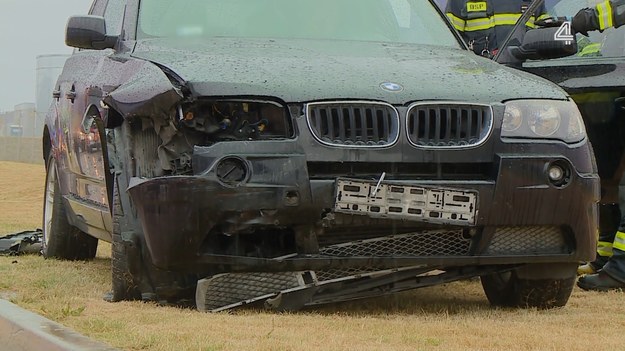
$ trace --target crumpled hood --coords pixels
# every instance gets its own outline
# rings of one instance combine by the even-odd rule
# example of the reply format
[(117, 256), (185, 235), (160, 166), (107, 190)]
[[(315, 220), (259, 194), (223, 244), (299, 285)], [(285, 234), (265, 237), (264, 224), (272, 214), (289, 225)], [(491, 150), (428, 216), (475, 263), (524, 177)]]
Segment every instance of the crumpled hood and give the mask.
[[(210, 38), (212, 39), (177, 41), (162, 39), (145, 40), (138, 43), (133, 53), (134, 57), (151, 61), (168, 68), (185, 80), (196, 96), (265, 96), (276, 97), (286, 102), (302, 102), (327, 99), (365, 99), (386, 101), (393, 104), (403, 104), (417, 100), (448, 100), (492, 103), (519, 98), (533, 98), (566, 99), (565, 93), (555, 85), (541, 78), (503, 66), (479, 57), (468, 51), (450, 48), (401, 44), (307, 40)], [(386, 82), (399, 83), (404, 89), (399, 92), (389, 92), (382, 89), (380, 84)]]

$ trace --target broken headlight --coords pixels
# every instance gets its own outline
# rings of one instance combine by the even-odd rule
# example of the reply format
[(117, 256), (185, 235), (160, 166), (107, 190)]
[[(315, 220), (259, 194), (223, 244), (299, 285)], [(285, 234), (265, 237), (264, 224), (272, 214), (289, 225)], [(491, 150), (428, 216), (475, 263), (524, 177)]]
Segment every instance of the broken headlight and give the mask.
[(286, 109), (277, 103), (260, 101), (214, 100), (197, 100), (192, 103), (182, 104), (179, 108), (178, 114), (179, 124), (184, 128), (203, 133), (209, 142), (228, 141), (262, 140), (291, 137), (293, 135)]
[(586, 135), (582, 117), (575, 103), (571, 101), (537, 100), (514, 100), (506, 103), (502, 127), (502, 138), (509, 138), (557, 139), (569, 143), (574, 143), (583, 140)]

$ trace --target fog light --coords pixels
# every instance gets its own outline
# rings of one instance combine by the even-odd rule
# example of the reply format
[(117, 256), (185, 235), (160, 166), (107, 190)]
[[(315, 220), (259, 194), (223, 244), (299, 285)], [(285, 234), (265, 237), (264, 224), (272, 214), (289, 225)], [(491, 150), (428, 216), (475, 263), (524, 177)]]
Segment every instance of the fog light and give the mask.
[(233, 186), (238, 186), (248, 180), (249, 172), (249, 168), (246, 162), (240, 158), (234, 157), (228, 157), (220, 160), (216, 168), (216, 175), (219, 181), (221, 181), (224, 185)]
[(556, 165), (552, 165), (550, 168), (549, 166), (548, 175), (551, 181), (558, 181), (562, 180), (564, 176), (564, 172), (562, 168), (560, 166)]
[(571, 179), (571, 170), (570, 166), (567, 162), (562, 160), (559, 160), (554, 162), (548, 163), (545, 168), (546, 174), (551, 184), (556, 187), (561, 188), (565, 187), (570, 183)]

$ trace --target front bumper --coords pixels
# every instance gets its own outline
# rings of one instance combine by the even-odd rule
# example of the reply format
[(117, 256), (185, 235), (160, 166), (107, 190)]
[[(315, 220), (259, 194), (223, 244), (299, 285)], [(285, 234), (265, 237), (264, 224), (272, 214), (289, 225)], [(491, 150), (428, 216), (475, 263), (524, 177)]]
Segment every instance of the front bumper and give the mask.
[[(286, 228), (309, 225), (331, 227), (327, 214), (332, 213), (335, 203), (336, 179), (310, 179), (307, 170), (306, 156), (299, 152), (238, 154), (247, 163), (252, 174), (245, 184), (236, 187), (225, 185), (216, 178), (214, 169), (208, 166), (202, 175), (166, 177), (150, 179), (132, 179), (129, 190), (132, 201), (137, 210), (146, 244), (154, 265), (164, 269), (186, 271), (202, 271), (209, 269), (228, 271), (277, 271), (367, 266), (384, 267), (417, 265), (450, 266), (552, 262), (574, 262), (594, 259), (597, 222), (596, 205), (599, 198), (599, 179), (596, 173), (578, 173), (565, 157), (533, 156), (501, 153), (493, 164), (492, 180), (396, 180), (397, 183), (413, 186), (432, 186), (477, 192), (478, 199), (475, 223), (468, 227), (453, 225), (424, 223), (429, 229), (454, 228), (470, 232), (470, 250), (451, 256), (444, 252), (434, 251), (427, 255), (406, 254), (390, 256), (374, 256), (329, 257), (321, 255), (300, 255), (279, 260), (215, 254), (207, 255), (203, 246), (209, 233), (215, 226), (227, 224), (233, 228), (267, 227)], [(537, 249), (540, 239), (526, 250), (488, 250), (498, 231), (544, 228), (555, 228), (562, 233), (567, 248), (546, 252)], [(571, 166), (570, 182), (564, 187), (556, 187), (549, 183), (545, 167), (556, 160)], [(368, 222), (357, 220), (363, 215), (347, 215), (355, 219), (339, 224), (353, 232), (367, 230)], [(386, 222), (389, 231), (386, 235), (392, 235), (400, 223), (405, 226), (406, 220), (390, 220)], [(207, 165), (213, 164), (219, 159), (212, 157), (203, 161)]]

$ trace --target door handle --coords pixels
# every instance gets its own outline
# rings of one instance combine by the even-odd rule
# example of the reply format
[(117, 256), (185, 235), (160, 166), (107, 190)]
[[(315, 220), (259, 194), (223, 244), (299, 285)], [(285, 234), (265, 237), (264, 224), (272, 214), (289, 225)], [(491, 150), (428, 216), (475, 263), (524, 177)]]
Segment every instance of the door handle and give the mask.
[(66, 93), (66, 97), (69, 101), (70, 99), (73, 104), (77, 95), (76, 93), (75, 86), (73, 83), (70, 90)]
[(72, 104), (73, 103), (76, 97), (76, 92), (72, 90), (72, 91), (67, 92), (66, 94), (66, 98), (70, 100), (71, 100)]
[(59, 90), (54, 90), (52, 93), (53, 100), (54, 99), (59, 99), (61, 95), (61, 91)]

